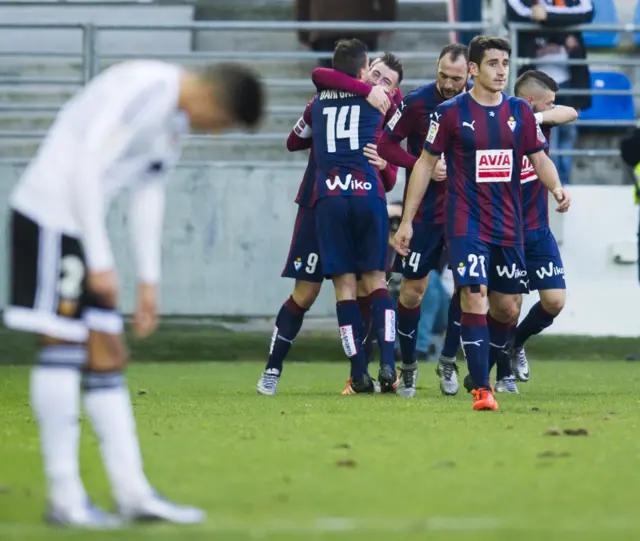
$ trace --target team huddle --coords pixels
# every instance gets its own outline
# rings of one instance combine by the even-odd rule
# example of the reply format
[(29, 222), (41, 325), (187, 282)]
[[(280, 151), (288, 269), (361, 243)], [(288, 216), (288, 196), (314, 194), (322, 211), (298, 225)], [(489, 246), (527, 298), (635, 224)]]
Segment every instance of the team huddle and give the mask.
[[(571, 202), (547, 153), (551, 126), (576, 120), (576, 110), (553, 104), (558, 87), (554, 80), (540, 71), (527, 71), (517, 79), (514, 98), (504, 93), (509, 73), (510, 44), (501, 38), (477, 36), (468, 47), (455, 43), (444, 48), (438, 60), (436, 81), (412, 91), (402, 101), (398, 87), (402, 79), (402, 62), (389, 52), (369, 65), (366, 47), (357, 40), (343, 40), (336, 45), (332, 70), (316, 69), (312, 77), (318, 91), (291, 132), (286, 147), (291, 151), (310, 149), (309, 161), (297, 198), (299, 209), (284, 276), (296, 279), (294, 290), (277, 315), (268, 361), (257, 387), (260, 394), (275, 395), (285, 358), (326, 276), (334, 283), (339, 333), (352, 370), (344, 394), (393, 392), (405, 397), (415, 396), (418, 371), (416, 344), (421, 302), (431, 273), (446, 252), (457, 290), (450, 304), (447, 332), (437, 367), (442, 393), (453, 396), (459, 389), (456, 355), (461, 345), (470, 372), (463, 383), (474, 396), (473, 410), (497, 410), (494, 392), (518, 393), (516, 381), (527, 381), (531, 375), (523, 344), (550, 325), (565, 303), (564, 269), (556, 241), (549, 228), (548, 192), (557, 200), (559, 213), (568, 211)], [(401, 226), (390, 240), (384, 193), (394, 187), (398, 166), (407, 169)], [(394, 270), (402, 275), (397, 311), (393, 307), (386, 285), (388, 242), (396, 249)], [(537, 289), (541, 299), (518, 324), (522, 295)], [(373, 336), (380, 350), (380, 365), (376, 384), (368, 368)], [(403, 363), (396, 370), (394, 356), (396, 331)], [(496, 386), (490, 384), (490, 371), (496, 366)], [(399, 145), (406, 138), (407, 151)]]

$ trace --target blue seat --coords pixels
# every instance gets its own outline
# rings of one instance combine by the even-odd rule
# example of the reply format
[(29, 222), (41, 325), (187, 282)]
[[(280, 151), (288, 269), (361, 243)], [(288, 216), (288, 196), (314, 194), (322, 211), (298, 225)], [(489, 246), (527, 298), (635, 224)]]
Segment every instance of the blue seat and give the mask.
[[(591, 108), (580, 111), (579, 120), (588, 120), (609, 121), (613, 120), (628, 121), (635, 121), (635, 113), (634, 100), (632, 95), (593, 95)], [(596, 90), (608, 90), (631, 91), (632, 87), (631, 81), (624, 73), (615, 71), (610, 71), (606, 72), (591, 72), (591, 89)], [(612, 125), (611, 128), (619, 128), (619, 126)]]
[[(592, 0), (594, 7), (594, 13), (593, 24), (619, 24), (618, 14), (614, 0)], [(585, 31), (583, 35), (587, 48), (613, 48), (619, 46), (620, 36), (618, 32), (593, 32)]]
[[(640, 0), (639, 0), (636, 6), (634, 14), (634, 25), (636, 25), (640, 24)], [(640, 46), (640, 32), (636, 32), (635, 34), (634, 32), (634, 42), (636, 46)]]

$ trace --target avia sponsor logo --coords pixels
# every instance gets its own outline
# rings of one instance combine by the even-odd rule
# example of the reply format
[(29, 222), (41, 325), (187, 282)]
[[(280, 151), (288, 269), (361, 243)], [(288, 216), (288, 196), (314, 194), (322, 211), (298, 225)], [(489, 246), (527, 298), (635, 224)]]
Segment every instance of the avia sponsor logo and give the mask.
[(510, 182), (513, 170), (513, 149), (503, 149), (501, 150), (481, 150), (476, 152), (476, 183), (505, 182)]
[(518, 269), (514, 262), (510, 267), (504, 266), (496, 266), (496, 270), (499, 277), (505, 277), (511, 279), (516, 278), (514, 279), (519, 279), (523, 278), (527, 276), (526, 270)]
[(346, 178), (343, 181), (337, 174), (332, 181), (332, 179), (326, 179), (326, 184), (329, 190), (334, 190), (338, 189), (343, 190), (363, 190), (367, 191), (372, 190), (373, 186), (370, 182), (366, 181), (354, 180), (351, 174), (348, 174)]
[(522, 184), (530, 182), (538, 179), (537, 175), (534, 169), (532, 164), (527, 156), (523, 156), (521, 171), (521, 182)]
[(542, 267), (536, 270), (536, 273), (539, 279), (549, 278), (553, 276), (562, 276), (564, 279), (564, 269), (553, 265), (551, 261), (547, 267)]

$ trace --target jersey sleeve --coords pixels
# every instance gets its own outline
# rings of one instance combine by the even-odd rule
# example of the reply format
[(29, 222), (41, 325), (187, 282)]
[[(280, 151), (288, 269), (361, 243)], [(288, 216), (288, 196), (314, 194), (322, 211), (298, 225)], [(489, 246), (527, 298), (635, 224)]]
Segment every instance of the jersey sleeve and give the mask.
[(160, 281), (161, 269), (162, 236), (165, 202), (165, 191), (164, 182), (155, 180), (137, 184), (130, 194), (129, 227), (139, 280), (148, 284), (155, 284)]
[(298, 120), (294, 126), (287, 139), (286, 147), (291, 152), (309, 149), (312, 145), (311, 114), (311, 108), (313, 101), (312, 99), (306, 106), (302, 116)]
[(409, 169), (413, 167), (418, 158), (412, 155), (400, 146), (400, 142), (408, 137), (412, 133), (421, 131), (421, 127), (426, 124), (426, 113), (424, 109), (418, 101), (408, 101), (406, 98), (400, 105), (394, 115), (387, 124), (381, 138), (382, 150), (381, 156), (388, 161), (396, 165)]
[(329, 68), (316, 68), (312, 73), (312, 81), (318, 90), (329, 89), (344, 90), (365, 98), (371, 93), (372, 85), (354, 78), (337, 70)]
[(384, 187), (386, 192), (390, 192), (395, 187), (397, 180), (398, 167), (388, 162), (384, 170), (381, 171), (381, 176)]
[(451, 135), (453, 132), (453, 117), (452, 108), (444, 108), (440, 106), (435, 111), (430, 121), (424, 147), (424, 150), (433, 155), (439, 156), (448, 150), (451, 143)]
[(529, 155), (548, 149), (548, 142), (541, 129), (530, 106), (522, 101), (521, 105), (523, 126), (520, 137), (520, 144), (524, 155)]
[(118, 94), (113, 92), (114, 98), (105, 102), (103, 107), (85, 128), (82, 134), (83, 146), (78, 165), (79, 171), (72, 177), (71, 185), (73, 205), (79, 223), (82, 242), (89, 270), (94, 271), (101, 271), (113, 268), (113, 256), (106, 229), (106, 202), (102, 180), (107, 169), (141, 139), (148, 137), (162, 129), (162, 124), (177, 105), (177, 91), (174, 85), (160, 79), (154, 80), (147, 80), (138, 85), (134, 83)]

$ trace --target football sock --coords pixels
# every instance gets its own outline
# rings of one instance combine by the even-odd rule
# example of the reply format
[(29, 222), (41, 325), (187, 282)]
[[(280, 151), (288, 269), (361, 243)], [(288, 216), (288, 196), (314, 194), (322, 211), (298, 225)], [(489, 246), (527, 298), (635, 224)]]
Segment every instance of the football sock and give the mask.
[(266, 367), (266, 369), (277, 369), (281, 374), (283, 367), (283, 362), (289, 351), (294, 340), (297, 336), (301, 328), (305, 314), (308, 310), (301, 307), (294, 301), (292, 297), (289, 297), (282, 306), (277, 316), (274, 329), (272, 336), (270, 351)]
[(534, 335), (538, 334), (552, 324), (555, 318), (545, 310), (540, 302), (537, 302), (530, 310), (528, 314), (516, 328), (515, 335), (514, 347), (519, 347), (523, 346), (527, 339)]
[(30, 380), (30, 402), (38, 424), (41, 450), (47, 487), (47, 497), (50, 504), (67, 509), (82, 507), (86, 504), (87, 496), (79, 473), (80, 407), (80, 390), (81, 370), (85, 363), (87, 356), (85, 347), (77, 345), (57, 345), (43, 347), (38, 354), (38, 365), (32, 368)]
[(506, 354), (506, 350), (511, 332), (511, 323), (503, 323), (495, 319), (489, 313), (487, 316), (487, 323), (489, 331), (490, 348), (489, 353), (489, 371), (490, 373), (494, 365), (497, 365), (497, 372), (496, 379), (499, 380), (512, 375), (511, 371), (510, 360)]
[(451, 299), (448, 312), (448, 321), (444, 344), (443, 348), (441, 353), (443, 357), (451, 358), (455, 358), (460, 346), (460, 327), (461, 309), (459, 295), (455, 292)]
[(344, 351), (351, 363), (351, 378), (356, 381), (362, 378), (366, 371), (366, 361), (362, 347), (362, 319), (358, 307), (357, 301), (353, 300), (339, 301), (336, 304), (336, 310), (340, 335)]
[(462, 312), (461, 319), (461, 342), (467, 361), (469, 373), (472, 379), (474, 389), (485, 388), (490, 388), (489, 375), (489, 331), (487, 325), (487, 317), (483, 314), (473, 314)]
[(103, 460), (115, 499), (120, 506), (136, 505), (140, 500), (153, 495), (153, 489), (149, 484), (144, 473), (132, 407), (123, 372), (87, 372), (84, 376), (84, 402), (86, 410), (99, 441)]
[(419, 305), (413, 308), (407, 308), (398, 300), (398, 307), (397, 311), (398, 321), (397, 325), (398, 337), (403, 364), (408, 365), (413, 365), (416, 361), (416, 353), (417, 331), (419, 324), (421, 312), (421, 306)]
[(359, 296), (357, 299), (358, 306), (360, 311), (363, 323), (363, 349), (367, 364), (368, 365), (371, 361), (373, 349), (373, 343), (374, 333), (372, 332), (371, 321), (371, 300), (369, 296)]
[(380, 350), (380, 361), (381, 365), (388, 365), (395, 371), (395, 338), (396, 332), (395, 311), (387, 288), (379, 288), (371, 293), (372, 329), (375, 333)]

